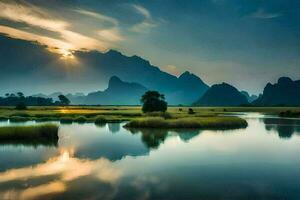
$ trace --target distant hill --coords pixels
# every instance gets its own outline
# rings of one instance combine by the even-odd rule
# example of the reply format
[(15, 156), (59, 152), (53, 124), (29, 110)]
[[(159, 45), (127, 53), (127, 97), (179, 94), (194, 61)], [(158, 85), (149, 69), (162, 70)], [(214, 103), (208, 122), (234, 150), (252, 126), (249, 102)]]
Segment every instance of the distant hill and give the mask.
[(108, 87), (107, 89), (103, 91), (93, 92), (88, 94), (84, 99), (82, 103), (84, 104), (93, 105), (99, 104), (104, 105), (139, 105), (141, 96), (147, 91), (147, 88), (137, 83), (130, 83), (122, 81), (122, 80), (115, 76), (112, 76), (109, 81)]
[[(140, 84), (136, 83), (131, 83), (122, 81), (121, 79), (116, 76), (112, 76), (109, 81), (108, 86), (104, 91), (100, 91), (92, 92), (87, 95), (81, 93), (71, 94), (64, 94), (71, 102), (71, 104), (78, 105), (78, 104), (85, 105), (139, 105), (141, 96), (145, 93), (148, 89)], [(36, 97), (51, 98), (54, 100), (58, 100), (58, 95), (63, 94), (62, 92), (56, 92), (49, 95), (41, 94), (31, 95)]]
[[(158, 91), (164, 94), (169, 104), (190, 104), (194, 102), (208, 89), (208, 85), (203, 82), (198, 76), (188, 72), (184, 72), (181, 76), (177, 77), (161, 70), (157, 67), (150, 64), (150, 62), (138, 56), (126, 56), (117, 51), (113, 50), (104, 53), (97, 51), (77, 51), (73, 52), (74, 58), (70, 60), (61, 59), (61, 55), (48, 51), (46, 46), (41, 45), (35, 42), (31, 42), (15, 39), (0, 35), (0, 64), (1, 68), (0, 79), (0, 85), (6, 85), (7, 87), (0, 89), (0, 91), (13, 91), (17, 89), (26, 93), (38, 93), (46, 91), (60, 91), (64, 93), (84, 92), (85, 93), (102, 89), (108, 82), (110, 77), (115, 76), (119, 77), (123, 81), (139, 83), (149, 89)], [(18, 88), (15, 88), (17, 84)]]
[(282, 77), (280, 78), (279, 78), (277, 83), (274, 84), (268, 83), (264, 89), (263, 93), (258, 99), (253, 102), (254, 105), (263, 106), (299, 106), (300, 104), (300, 80), (294, 81), (291, 79), (287, 77)]
[(247, 99), (249, 103), (250, 103), (257, 99), (259, 97), (256, 95), (251, 95), (246, 91), (241, 91), (241, 92)]
[(248, 104), (248, 101), (246, 97), (234, 87), (226, 83), (221, 83), (223, 84), (216, 84), (212, 86), (206, 92), (196, 103), (195, 101), (195, 105), (204, 106), (238, 106), (244, 104)]

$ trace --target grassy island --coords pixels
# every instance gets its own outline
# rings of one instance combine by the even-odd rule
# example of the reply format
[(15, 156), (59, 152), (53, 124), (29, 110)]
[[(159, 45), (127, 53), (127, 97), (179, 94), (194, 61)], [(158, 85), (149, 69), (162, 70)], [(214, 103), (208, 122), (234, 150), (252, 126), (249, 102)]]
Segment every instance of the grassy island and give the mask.
[(172, 129), (185, 128), (198, 128), (203, 129), (201, 128), (212, 129), (224, 129), (243, 128), (247, 127), (247, 121), (238, 117), (225, 117), (217, 116), (215, 117), (192, 117), (173, 119), (167, 119), (159, 117), (152, 117), (144, 118), (133, 120), (127, 123), (124, 127), (129, 128), (168, 128)]
[(58, 140), (58, 126), (53, 124), (40, 124), (42, 125), (22, 126), (12, 126), (0, 127), (0, 143), (8, 143), (19, 144), (17, 143), (23, 144), (21, 143), (28, 144), (26, 143), (35, 144), (57, 144)]

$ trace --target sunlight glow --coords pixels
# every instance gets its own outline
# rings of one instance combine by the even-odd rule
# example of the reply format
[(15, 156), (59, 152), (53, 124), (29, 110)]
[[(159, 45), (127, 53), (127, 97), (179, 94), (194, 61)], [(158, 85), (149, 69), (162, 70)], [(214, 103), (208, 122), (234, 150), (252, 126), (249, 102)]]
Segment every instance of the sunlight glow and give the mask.
[(61, 58), (64, 59), (74, 59), (74, 55), (73, 55), (71, 50), (63, 49), (59, 49), (59, 53), (61, 54)]

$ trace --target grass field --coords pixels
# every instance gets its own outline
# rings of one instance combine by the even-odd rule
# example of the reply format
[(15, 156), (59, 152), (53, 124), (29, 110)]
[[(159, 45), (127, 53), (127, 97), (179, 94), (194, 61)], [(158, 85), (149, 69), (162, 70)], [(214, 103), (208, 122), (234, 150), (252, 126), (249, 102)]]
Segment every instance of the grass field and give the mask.
[[(20, 122), (33, 120), (38, 121), (60, 121), (64, 123), (69, 123), (76, 122), (80, 123), (91, 122), (118, 122), (129, 121), (140, 118), (149, 117), (162, 117), (168, 119), (175, 119), (191, 117), (210, 117), (225, 114), (230, 114), (236, 112), (259, 112), (261, 113), (278, 115), (281, 113), (289, 111), (293, 113), (297, 113), (300, 112), (300, 107), (174, 107), (169, 107), (167, 113), (160, 113), (142, 114), (140, 106), (76, 106), (60, 107), (50, 106), (48, 107), (30, 107), (26, 110), (19, 111), (14, 109), (14, 107), (0, 107), (0, 120), (5, 120), (9, 119), (13, 122)], [(195, 113), (193, 114), (188, 114), (188, 110), (189, 108), (193, 109)]]

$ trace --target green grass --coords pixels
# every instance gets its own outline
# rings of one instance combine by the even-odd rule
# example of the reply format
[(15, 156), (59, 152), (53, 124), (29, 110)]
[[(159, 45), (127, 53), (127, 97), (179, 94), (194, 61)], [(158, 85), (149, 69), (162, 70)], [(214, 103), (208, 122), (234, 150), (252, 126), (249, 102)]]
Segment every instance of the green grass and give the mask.
[[(183, 107), (185, 106), (177, 107), (169, 107), (166, 113), (157, 112), (145, 114), (141, 113), (141, 107), (137, 106), (70, 106), (64, 107), (56, 106), (40, 107), (28, 107), (28, 109), (23, 111), (18, 111), (13, 108), (15, 107), (0, 107), (0, 119), (4, 120), (9, 119), (13, 122), (22, 122), (35, 120), (36, 121), (60, 121), (63, 123), (70, 123), (77, 120), (79, 123), (90, 122), (96, 122), (97, 118), (105, 119), (106, 122), (124, 122), (146, 117), (161, 117), (167, 119), (175, 119), (195, 117), (212, 117), (224, 114), (230, 114), (234, 112), (259, 112), (265, 114), (271, 114), (278, 115), (289, 110), (293, 113), (300, 113), (300, 107)], [(188, 114), (189, 108), (193, 108), (194, 114)]]
[(131, 121), (126, 124), (125, 127), (130, 128), (166, 128), (170, 129), (187, 128), (194, 128), (219, 129), (243, 128), (247, 127), (247, 121), (238, 117), (195, 117), (175, 119), (166, 119), (159, 117), (149, 117), (151, 118), (146, 118), (134, 120)]
[(12, 126), (0, 127), (0, 143), (6, 143), (19, 144), (17, 143), (24, 144), (57, 144), (58, 140), (58, 126), (53, 124), (41, 124), (43, 125), (22, 126)]

